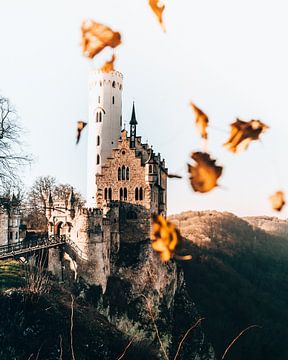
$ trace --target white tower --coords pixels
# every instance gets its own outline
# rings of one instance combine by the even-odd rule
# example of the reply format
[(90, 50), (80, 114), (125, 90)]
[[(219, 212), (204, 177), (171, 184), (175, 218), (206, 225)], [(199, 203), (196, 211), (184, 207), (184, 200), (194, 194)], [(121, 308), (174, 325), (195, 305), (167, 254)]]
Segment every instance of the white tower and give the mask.
[(106, 159), (112, 155), (112, 149), (117, 146), (117, 142), (121, 135), (122, 121), (122, 87), (123, 75), (117, 71), (113, 71), (108, 73), (104, 73), (99, 70), (92, 69), (89, 78), (89, 113), (88, 136), (87, 192), (87, 207), (92, 208), (96, 207), (96, 175), (101, 173), (101, 168), (105, 163)]

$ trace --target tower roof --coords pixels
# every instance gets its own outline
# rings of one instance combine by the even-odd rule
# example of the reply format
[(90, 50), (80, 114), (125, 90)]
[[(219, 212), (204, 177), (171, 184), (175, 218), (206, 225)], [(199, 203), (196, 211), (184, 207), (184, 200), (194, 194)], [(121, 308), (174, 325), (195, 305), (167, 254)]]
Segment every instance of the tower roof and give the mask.
[(131, 116), (130, 125), (136, 125), (138, 124), (136, 119), (135, 108), (134, 101), (133, 103), (132, 114)]

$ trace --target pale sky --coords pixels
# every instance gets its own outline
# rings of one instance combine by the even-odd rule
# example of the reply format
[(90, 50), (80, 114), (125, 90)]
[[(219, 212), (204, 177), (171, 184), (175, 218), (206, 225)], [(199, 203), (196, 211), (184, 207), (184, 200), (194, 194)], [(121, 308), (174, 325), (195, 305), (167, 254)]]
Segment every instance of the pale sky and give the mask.
[[(92, 62), (82, 56), (80, 45), (80, 28), (82, 20), (90, 18), (110, 26), (123, 34), (123, 43), (116, 51), (118, 58), (116, 68), (124, 74), (123, 108), (123, 119), (129, 123), (132, 103), (135, 99), (139, 134), (152, 145), (156, 152), (161, 152), (171, 172), (179, 172), (184, 176), (184, 180), (169, 180), (168, 203), (169, 214), (187, 210), (215, 209), (222, 211), (230, 211), (239, 215), (278, 215), (270, 210), (269, 195), (280, 189), (288, 191), (287, 151), (288, 147), (287, 103), (288, 83), (287, 0), (190, 0), (166, 1), (165, 21), (167, 33), (163, 33), (148, 5), (148, 0), (41, 0), (0, 0), (0, 93), (10, 99), (16, 107), (27, 132), (24, 136), (28, 151), (34, 155), (35, 161), (22, 179), (28, 186), (40, 175), (53, 175), (60, 181), (70, 183), (86, 195), (86, 157), (87, 131), (84, 130), (80, 145), (75, 147), (75, 123), (80, 119), (88, 121), (88, 72)], [(209, 115), (211, 126), (209, 133), (209, 151), (219, 164), (224, 166), (224, 173), (219, 182), (221, 186), (207, 194), (194, 194), (186, 177), (186, 165), (192, 151), (204, 149), (196, 131), (191, 110), (188, 105), (190, 99)], [(259, 119), (271, 127), (262, 137), (262, 142), (253, 143), (246, 152), (236, 155), (227, 152), (222, 146), (227, 138), (230, 123), (234, 121), (237, 116), (244, 120)], [(287, 216), (287, 207), (280, 215)]]

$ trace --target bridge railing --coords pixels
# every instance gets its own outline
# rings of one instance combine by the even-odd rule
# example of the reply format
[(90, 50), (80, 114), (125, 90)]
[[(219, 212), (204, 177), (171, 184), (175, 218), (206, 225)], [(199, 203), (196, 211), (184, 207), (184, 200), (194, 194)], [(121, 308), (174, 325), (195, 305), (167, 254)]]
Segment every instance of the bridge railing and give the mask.
[(0, 246), (0, 256), (3, 255), (12, 253), (22, 253), (34, 250), (38, 248), (47, 248), (55, 246), (62, 244), (66, 242), (66, 238), (65, 234), (60, 236), (54, 236), (34, 238), (28, 239), (24, 239), (23, 241)]

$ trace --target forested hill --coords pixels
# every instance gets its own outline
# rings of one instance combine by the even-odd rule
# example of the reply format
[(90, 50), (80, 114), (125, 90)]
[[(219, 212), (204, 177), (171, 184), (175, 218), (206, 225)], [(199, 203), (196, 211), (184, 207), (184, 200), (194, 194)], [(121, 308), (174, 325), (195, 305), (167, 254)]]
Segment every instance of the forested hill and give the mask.
[[(239, 339), (229, 354), (229, 359), (278, 360), (288, 359), (288, 349), (286, 344), (288, 337), (288, 309), (287, 305), (288, 295), (288, 236), (286, 237), (287, 222), (281, 220), (268, 218), (257, 218), (241, 219), (229, 213), (207, 212), (187, 212), (169, 217), (179, 228), (183, 237), (187, 238), (187, 247), (194, 257), (191, 261), (183, 263), (186, 279), (190, 292), (205, 320), (205, 333), (209, 336), (219, 358), (230, 341), (242, 330), (250, 325), (256, 324), (262, 327), (252, 329)], [(266, 228), (269, 232), (262, 229), (256, 225)]]

